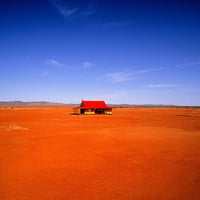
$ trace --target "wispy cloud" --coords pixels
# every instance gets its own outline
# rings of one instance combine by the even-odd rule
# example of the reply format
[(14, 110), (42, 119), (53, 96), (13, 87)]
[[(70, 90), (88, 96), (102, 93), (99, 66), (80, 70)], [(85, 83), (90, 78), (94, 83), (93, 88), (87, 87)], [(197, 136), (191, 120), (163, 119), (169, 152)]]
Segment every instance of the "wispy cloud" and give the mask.
[(42, 75), (44, 76), (48, 76), (48, 72), (43, 72)]
[(94, 4), (92, 0), (91, 2), (84, 4), (78, 4), (75, 0), (73, 3), (73, 1), (71, 2), (63, 0), (52, 0), (52, 4), (54, 5), (61, 15), (62, 15), (66, 18), (73, 17), (84, 17), (92, 14), (95, 13)]
[(131, 72), (117, 72), (113, 73), (110, 73), (105, 76), (110, 80), (110, 81), (114, 83), (128, 81), (128, 80), (132, 80), (133, 78), (133, 73)]
[(200, 65), (200, 61), (198, 62), (192, 62), (193, 65)]
[(106, 94), (101, 94), (94, 96), (94, 95), (91, 97), (86, 97), (89, 99), (94, 99), (92, 98), (98, 99), (102, 99), (106, 101), (114, 101), (118, 99), (124, 98), (126, 96), (126, 92), (124, 91), (114, 91), (116, 92), (106, 93), (108, 94), (104, 93)]
[(84, 70), (82, 69), (86, 70), (90, 68), (93, 68), (95, 65), (95, 63), (89, 61), (81, 62), (83, 63), (73, 64), (65, 64), (60, 62), (60, 61), (53, 59), (49, 59), (45, 61), (46, 64), (54, 66), (60, 68), (70, 69), (79, 70)]
[(60, 62), (54, 59), (50, 59), (45, 61), (47, 62), (45, 63), (59, 67), (63, 66), (65, 65)]
[(176, 67), (190, 67), (200, 65), (200, 61), (196, 61), (198, 62), (193, 62), (182, 64), (176, 65)]
[(106, 76), (106, 78), (112, 82), (113, 83), (117, 83), (131, 80), (135, 79), (135, 76), (139, 74), (142, 74), (154, 71), (159, 71), (165, 69), (163, 68), (155, 68), (151, 69), (147, 69), (139, 70), (124, 72), (120, 72), (108, 73)]
[(82, 64), (82, 68), (87, 69), (93, 67), (94, 67), (94, 63), (86, 61), (87, 62), (83, 62)]
[(126, 95), (127, 94), (123, 91), (120, 91), (116, 92), (108, 94), (102, 95), (105, 99), (111, 99), (121, 97)]
[(147, 86), (147, 87), (154, 88), (169, 88), (176, 87), (180, 87), (180, 85), (172, 84), (150, 84), (148, 85)]
[(195, 92), (195, 94), (198, 93), (200, 93), (200, 88), (181, 88), (180, 91), (185, 92)]

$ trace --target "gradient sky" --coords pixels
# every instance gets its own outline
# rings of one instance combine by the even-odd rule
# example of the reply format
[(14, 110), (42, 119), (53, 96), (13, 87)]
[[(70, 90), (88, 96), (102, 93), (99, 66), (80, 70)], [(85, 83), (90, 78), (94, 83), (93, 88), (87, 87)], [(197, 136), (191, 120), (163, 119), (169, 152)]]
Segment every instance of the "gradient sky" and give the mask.
[(14, 100), (29, 101), (47, 101), (69, 103), (79, 103), (82, 99), (89, 100), (104, 100), (108, 103), (153, 104), (200, 105), (200, 0), (195, 0), (121, 0), (0, 0), (0, 101), (10, 101)]

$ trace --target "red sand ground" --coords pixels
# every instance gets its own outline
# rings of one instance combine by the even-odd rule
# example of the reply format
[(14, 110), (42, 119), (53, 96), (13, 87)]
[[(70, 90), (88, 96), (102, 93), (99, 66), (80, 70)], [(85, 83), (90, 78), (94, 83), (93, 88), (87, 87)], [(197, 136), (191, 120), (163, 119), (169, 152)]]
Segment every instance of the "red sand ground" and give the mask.
[(128, 200), (200, 200), (200, 108), (131, 108), (115, 109), (113, 116), (80, 116), (70, 115), (72, 108), (56, 107), (36, 107), (34, 108), (20, 108), (8, 109), (0, 108), (0, 200), (7, 200)]

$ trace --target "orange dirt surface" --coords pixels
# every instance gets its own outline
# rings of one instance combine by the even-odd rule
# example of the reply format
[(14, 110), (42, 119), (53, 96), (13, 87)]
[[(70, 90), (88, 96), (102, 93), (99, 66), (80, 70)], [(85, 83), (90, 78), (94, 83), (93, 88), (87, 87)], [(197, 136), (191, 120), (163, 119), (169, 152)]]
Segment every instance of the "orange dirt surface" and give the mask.
[(0, 107), (0, 200), (7, 200), (200, 200), (200, 108), (116, 108), (113, 115), (69, 115), (73, 108), (59, 107), (30, 107), (7, 109)]

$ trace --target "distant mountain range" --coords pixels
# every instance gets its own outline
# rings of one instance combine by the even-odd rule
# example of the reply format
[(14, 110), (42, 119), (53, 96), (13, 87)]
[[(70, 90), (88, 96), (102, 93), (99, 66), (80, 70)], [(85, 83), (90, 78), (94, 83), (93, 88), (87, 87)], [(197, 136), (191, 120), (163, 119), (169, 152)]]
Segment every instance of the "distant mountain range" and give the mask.
[[(0, 106), (32, 106), (60, 106), (75, 107), (80, 105), (78, 104), (69, 104), (53, 102), (39, 101), (26, 102), (20, 101), (0, 101)], [(108, 104), (108, 106), (115, 107), (178, 107), (180, 106), (172, 105), (156, 104)], [(182, 107), (184, 107), (183, 105)]]
[(78, 106), (78, 104), (71, 104), (57, 103), (53, 102), (39, 101), (28, 102), (18, 101), (0, 101), (0, 106)]

